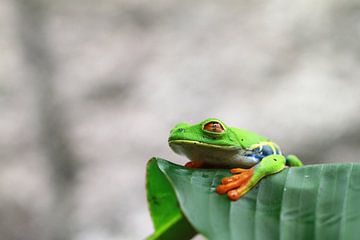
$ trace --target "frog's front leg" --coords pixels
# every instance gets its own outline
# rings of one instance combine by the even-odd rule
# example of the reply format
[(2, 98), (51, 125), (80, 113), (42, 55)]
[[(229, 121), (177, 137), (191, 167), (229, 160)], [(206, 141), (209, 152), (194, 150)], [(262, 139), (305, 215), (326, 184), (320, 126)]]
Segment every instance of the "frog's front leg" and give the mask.
[(204, 162), (202, 161), (193, 161), (195, 160), (188, 162), (185, 164), (185, 167), (190, 168), (200, 168), (204, 166)]
[(285, 168), (286, 158), (282, 155), (270, 155), (263, 158), (258, 164), (253, 167), (249, 169), (234, 168), (229, 171), (235, 175), (228, 177), (222, 178), (222, 184), (219, 185), (216, 190), (219, 194), (223, 194), (227, 193), (228, 197), (232, 200), (235, 201), (245, 194), (251, 189), (265, 176), (279, 172)]

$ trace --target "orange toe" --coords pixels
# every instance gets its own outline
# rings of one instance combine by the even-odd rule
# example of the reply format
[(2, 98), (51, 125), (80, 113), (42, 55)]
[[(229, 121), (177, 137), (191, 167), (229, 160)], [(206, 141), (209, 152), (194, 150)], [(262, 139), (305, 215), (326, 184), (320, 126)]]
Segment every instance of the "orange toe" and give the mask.
[(237, 168), (233, 168), (229, 170), (231, 171), (230, 172), (234, 174), (241, 173), (248, 171), (249, 171), (249, 169)]
[(237, 181), (237, 180), (241, 179), (242, 175), (241, 177), (241, 174), (236, 174), (238, 175), (229, 176), (231, 177), (226, 177), (222, 178), (221, 183), (223, 184), (227, 184), (231, 182)]
[(203, 162), (201, 161), (189, 161), (191, 162), (187, 162), (185, 165), (185, 167), (190, 168), (199, 168), (203, 166)]
[(240, 197), (240, 193), (236, 190), (232, 190), (227, 193), (227, 194), (230, 200), (235, 201), (239, 199)]
[(230, 190), (238, 187), (241, 186), (242, 181), (241, 180), (240, 178), (239, 180), (231, 182), (226, 184), (222, 184), (217, 187), (216, 190), (219, 194), (224, 194), (228, 192)]
[(242, 186), (236, 189), (234, 189), (228, 192), (227, 194), (230, 200), (235, 201), (237, 200), (246, 193), (246, 186)]
[(219, 194), (227, 194), (230, 199), (234, 201), (238, 199), (244, 194), (250, 180), (253, 175), (254, 170), (255, 169), (252, 168), (248, 169), (241, 169), (242, 173), (238, 174), (228, 177), (224, 177), (222, 180), (222, 184), (219, 185), (216, 190)]

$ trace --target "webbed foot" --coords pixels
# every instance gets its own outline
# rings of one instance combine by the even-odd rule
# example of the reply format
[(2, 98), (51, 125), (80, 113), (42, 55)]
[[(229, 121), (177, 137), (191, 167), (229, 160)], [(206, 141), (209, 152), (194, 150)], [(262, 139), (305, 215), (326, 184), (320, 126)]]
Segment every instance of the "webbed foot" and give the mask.
[(276, 173), (284, 169), (286, 160), (283, 155), (270, 155), (263, 158), (260, 163), (253, 167), (249, 169), (234, 168), (229, 171), (235, 175), (228, 177), (224, 177), (219, 185), (216, 190), (219, 194), (223, 194), (227, 193), (230, 200), (235, 201), (237, 200), (250, 190), (264, 177), (271, 174)]
[(227, 193), (228, 197), (232, 200), (234, 201), (238, 199), (245, 193), (244, 190), (254, 173), (254, 166), (253, 168), (247, 169), (236, 168), (229, 170), (235, 175), (228, 177), (224, 177), (221, 182), (222, 184), (218, 186), (216, 190), (219, 194), (223, 194)]

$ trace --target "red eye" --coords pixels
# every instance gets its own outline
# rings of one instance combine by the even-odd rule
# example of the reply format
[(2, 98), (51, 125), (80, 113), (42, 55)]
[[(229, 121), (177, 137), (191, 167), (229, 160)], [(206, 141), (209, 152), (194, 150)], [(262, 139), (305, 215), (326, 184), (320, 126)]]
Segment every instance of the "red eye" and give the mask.
[(210, 122), (204, 125), (203, 129), (207, 131), (219, 133), (222, 133), (224, 131), (224, 127), (218, 122), (213, 121), (211, 122)]

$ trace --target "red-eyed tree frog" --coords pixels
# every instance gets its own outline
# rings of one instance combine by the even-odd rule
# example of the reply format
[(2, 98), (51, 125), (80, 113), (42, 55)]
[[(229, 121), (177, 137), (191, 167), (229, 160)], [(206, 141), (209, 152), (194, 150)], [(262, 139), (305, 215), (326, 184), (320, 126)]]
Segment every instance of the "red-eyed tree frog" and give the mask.
[(220, 185), (216, 189), (217, 193), (222, 194), (227, 194), (230, 199), (234, 201), (240, 198), (251, 189), (263, 178), (268, 175), (282, 171), (287, 166), (301, 166), (303, 165), (300, 159), (294, 155), (284, 155), (277, 144), (271, 141), (267, 138), (245, 129), (237, 128), (228, 126), (220, 120), (215, 118), (210, 118), (196, 124), (182, 123), (177, 124), (171, 131), (168, 141), (169, 145), (173, 151), (179, 154), (184, 155), (192, 161), (185, 164), (186, 167), (193, 168), (229, 168), (233, 176), (223, 178)]

